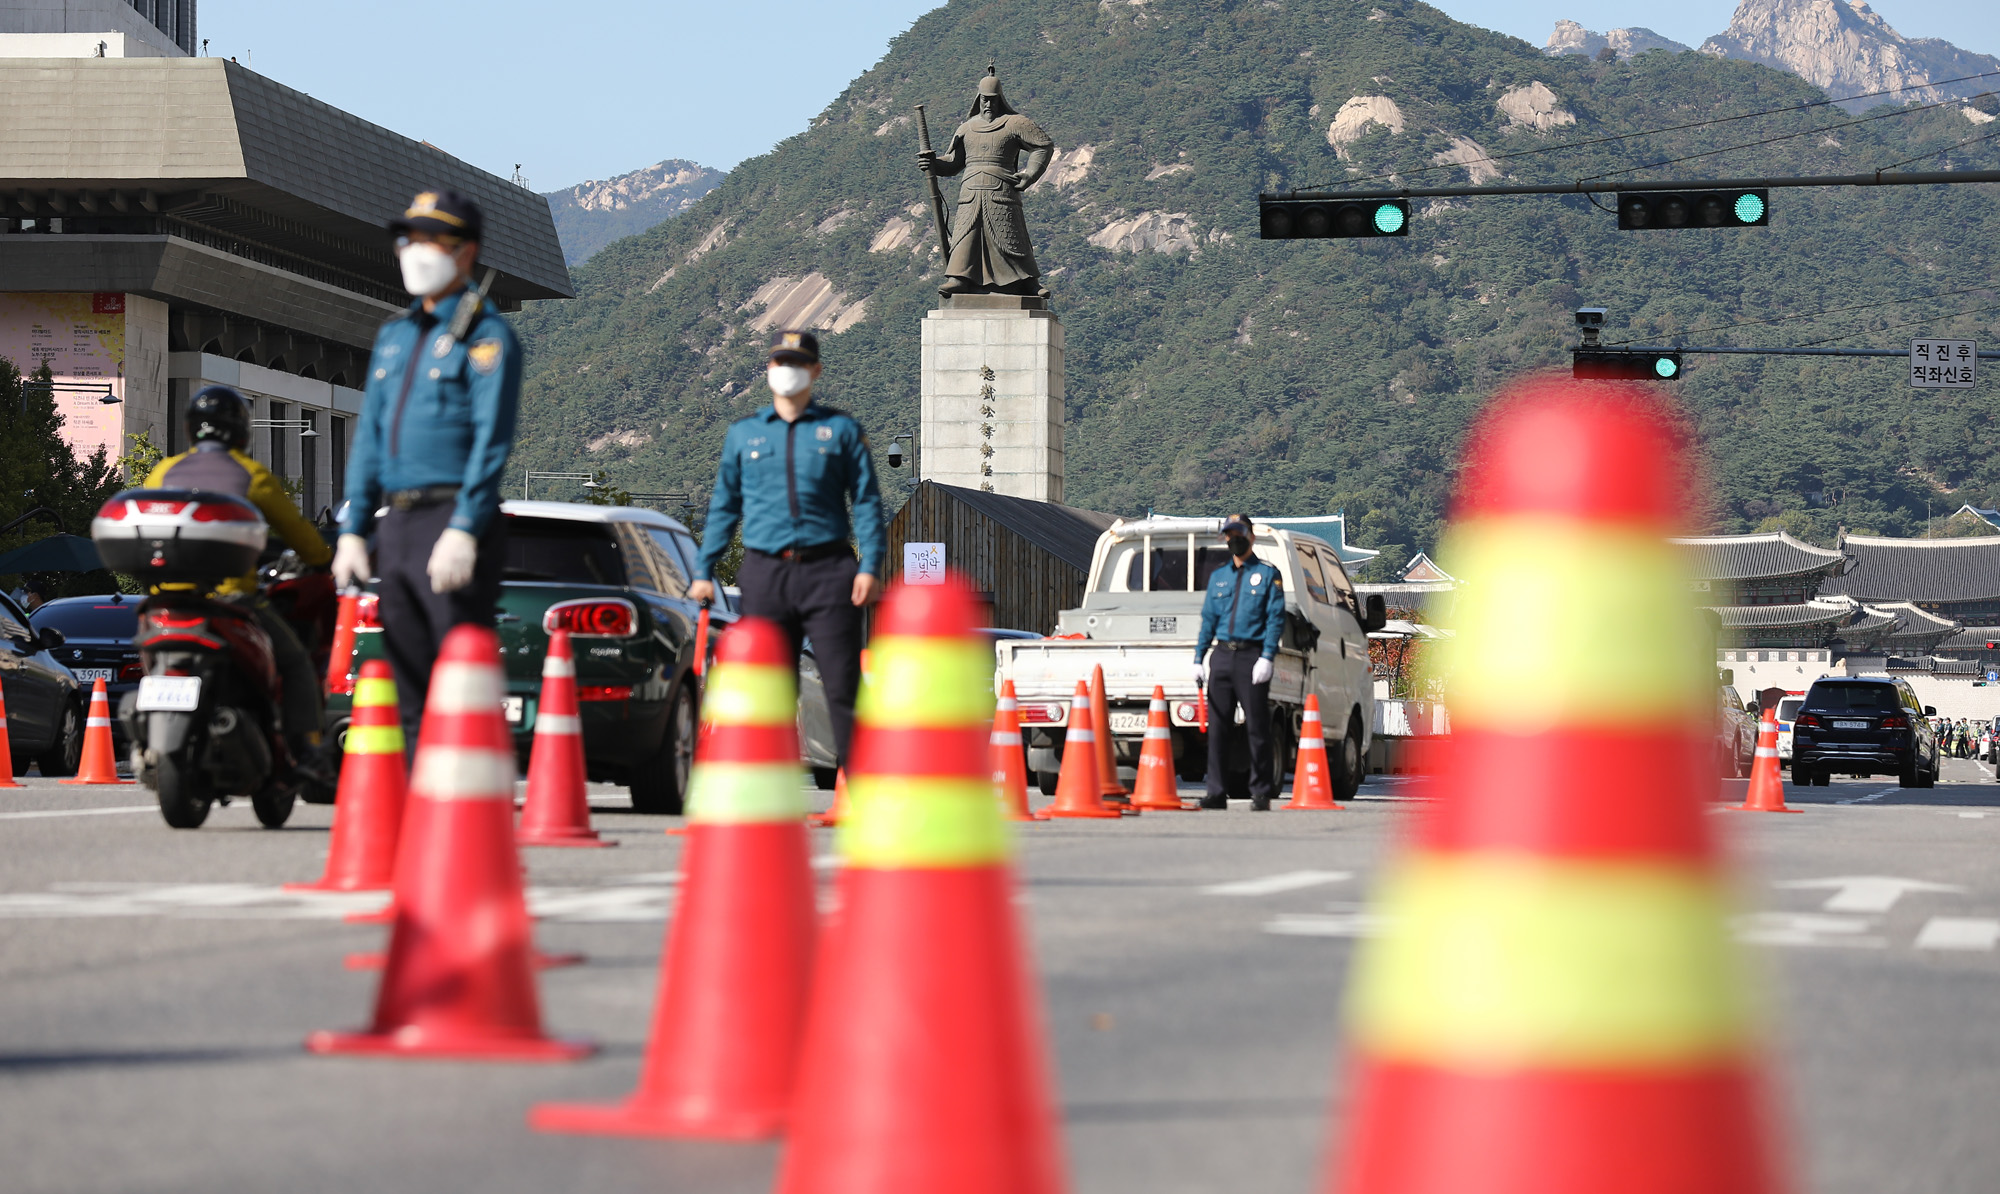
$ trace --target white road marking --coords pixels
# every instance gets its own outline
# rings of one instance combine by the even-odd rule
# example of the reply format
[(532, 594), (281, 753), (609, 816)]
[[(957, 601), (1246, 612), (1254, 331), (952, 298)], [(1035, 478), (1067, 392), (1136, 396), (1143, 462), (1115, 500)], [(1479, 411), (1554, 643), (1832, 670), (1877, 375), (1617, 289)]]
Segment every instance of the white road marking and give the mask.
[(158, 811), (158, 805), (146, 805), (142, 806), (128, 806), (27, 811), (0, 813), (0, 820), (15, 819), (27, 819), (133, 813)]
[(1917, 949), (1972, 951), (1992, 951), (2000, 941), (2000, 920), (1984, 918), (1934, 917), (1928, 920), (1913, 943)]
[[(177, 884), (106, 883), (65, 883), (41, 892), (0, 893), (0, 920), (123, 917), (162, 917), (182, 919), (339, 920), (351, 912), (379, 910), (390, 898), (386, 892), (342, 893), (288, 891), (277, 885), (237, 883)], [(563, 923), (610, 923), (663, 920), (674, 899), (674, 889), (662, 885), (593, 887), (528, 887), (526, 895), (529, 914), (537, 919)]]
[(1364, 910), (1321, 914), (1280, 914), (1263, 925), (1263, 932), (1277, 935), (1347, 938), (1376, 937), (1386, 928), (1385, 917)]
[(1731, 924), (1736, 940), (1742, 943), (1760, 945), (1820, 946), (1880, 948), (1888, 943), (1881, 937), (1864, 935), (1873, 923), (1872, 918), (1769, 912), (1733, 917)]
[(1913, 892), (1963, 893), (1964, 887), (1886, 876), (1845, 876), (1816, 879), (1773, 882), (1772, 887), (1789, 890), (1834, 889), (1835, 894), (1822, 905), (1824, 911), (1854, 913), (1884, 913), (1893, 908), (1903, 895)]
[(1835, 803), (1845, 805), (1872, 802), (1899, 791), (1901, 787), (1896, 788), (1887, 788), (1860, 796), (1840, 800)]
[(1202, 888), (1203, 893), (1211, 895), (1253, 897), (1282, 893), (1352, 879), (1352, 873), (1343, 871), (1302, 870), (1213, 885)]
[(1967, 819), (1983, 819), (1989, 815), (1985, 812), (1981, 811), (1960, 811), (1955, 814), (1958, 818)]

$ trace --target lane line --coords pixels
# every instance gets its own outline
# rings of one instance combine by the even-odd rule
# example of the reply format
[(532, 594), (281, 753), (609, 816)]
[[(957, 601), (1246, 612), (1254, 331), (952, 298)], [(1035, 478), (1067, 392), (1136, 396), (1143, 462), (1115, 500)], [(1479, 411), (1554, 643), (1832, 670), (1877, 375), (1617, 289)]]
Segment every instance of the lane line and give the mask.
[(1302, 870), (1207, 886), (1201, 889), (1206, 895), (1253, 897), (1283, 893), (1346, 880), (1353, 877), (1351, 872), (1337, 871)]
[(145, 805), (79, 809), (45, 810), (0, 813), (1, 820), (120, 814), (124, 813), (157, 812), (157, 805)]
[(1931, 917), (1915, 939), (1914, 947), (1920, 949), (1971, 951), (1992, 951), (2000, 941), (2000, 920), (1987, 918)]
[(1860, 796), (1841, 800), (1835, 803), (1845, 805), (1872, 802), (1901, 790), (1900, 786), (1895, 788), (1887, 788)]

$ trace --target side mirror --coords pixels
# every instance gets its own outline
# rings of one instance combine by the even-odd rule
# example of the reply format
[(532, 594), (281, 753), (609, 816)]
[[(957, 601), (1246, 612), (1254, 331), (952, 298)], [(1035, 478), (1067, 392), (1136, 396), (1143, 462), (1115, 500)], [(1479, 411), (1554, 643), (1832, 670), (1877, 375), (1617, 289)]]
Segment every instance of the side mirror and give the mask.
[(1383, 628), (1387, 621), (1385, 604), (1382, 594), (1369, 594), (1366, 601), (1364, 615), (1360, 620), (1363, 633), (1372, 633)]
[(1923, 707), (1923, 712), (1925, 716), (1936, 716), (1936, 710), (1934, 706), (1927, 705)]
[(37, 651), (51, 650), (65, 643), (67, 638), (61, 631), (53, 627), (45, 626), (37, 630), (33, 641), (33, 645)]

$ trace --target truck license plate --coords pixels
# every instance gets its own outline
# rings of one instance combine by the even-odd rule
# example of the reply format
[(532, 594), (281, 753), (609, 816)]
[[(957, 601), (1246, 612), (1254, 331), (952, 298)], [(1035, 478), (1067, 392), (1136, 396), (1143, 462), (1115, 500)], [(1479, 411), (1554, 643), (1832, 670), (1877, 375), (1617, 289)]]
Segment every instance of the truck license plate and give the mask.
[(1831, 724), (1834, 729), (1859, 730), (1865, 730), (1870, 728), (1870, 722), (1863, 720), (1834, 720)]
[(198, 707), (202, 681), (200, 676), (146, 676), (141, 678), (137, 691), (136, 708), (140, 711), (194, 712)]
[(513, 726), (521, 724), (525, 715), (525, 696), (512, 695), (503, 697), (503, 714), (508, 725)]
[(1136, 734), (1143, 733), (1147, 726), (1148, 714), (1136, 712), (1113, 712), (1109, 715), (1112, 732), (1119, 734)]
[(1149, 634), (1173, 634), (1177, 632), (1177, 616), (1169, 616), (1165, 617), (1149, 617)]

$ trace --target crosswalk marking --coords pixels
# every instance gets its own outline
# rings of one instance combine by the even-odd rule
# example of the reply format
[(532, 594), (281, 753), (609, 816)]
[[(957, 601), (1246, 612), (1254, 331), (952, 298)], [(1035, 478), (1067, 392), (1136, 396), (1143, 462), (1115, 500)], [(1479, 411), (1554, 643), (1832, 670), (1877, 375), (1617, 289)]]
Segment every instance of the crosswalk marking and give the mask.
[(1283, 893), (1346, 880), (1352, 878), (1352, 872), (1340, 871), (1302, 870), (1212, 885), (1202, 888), (1203, 893), (1211, 895), (1253, 897)]
[(1968, 951), (1992, 951), (2000, 941), (2000, 920), (1986, 918), (1932, 917), (1926, 923), (1915, 940), (1915, 947), (1921, 949)]

